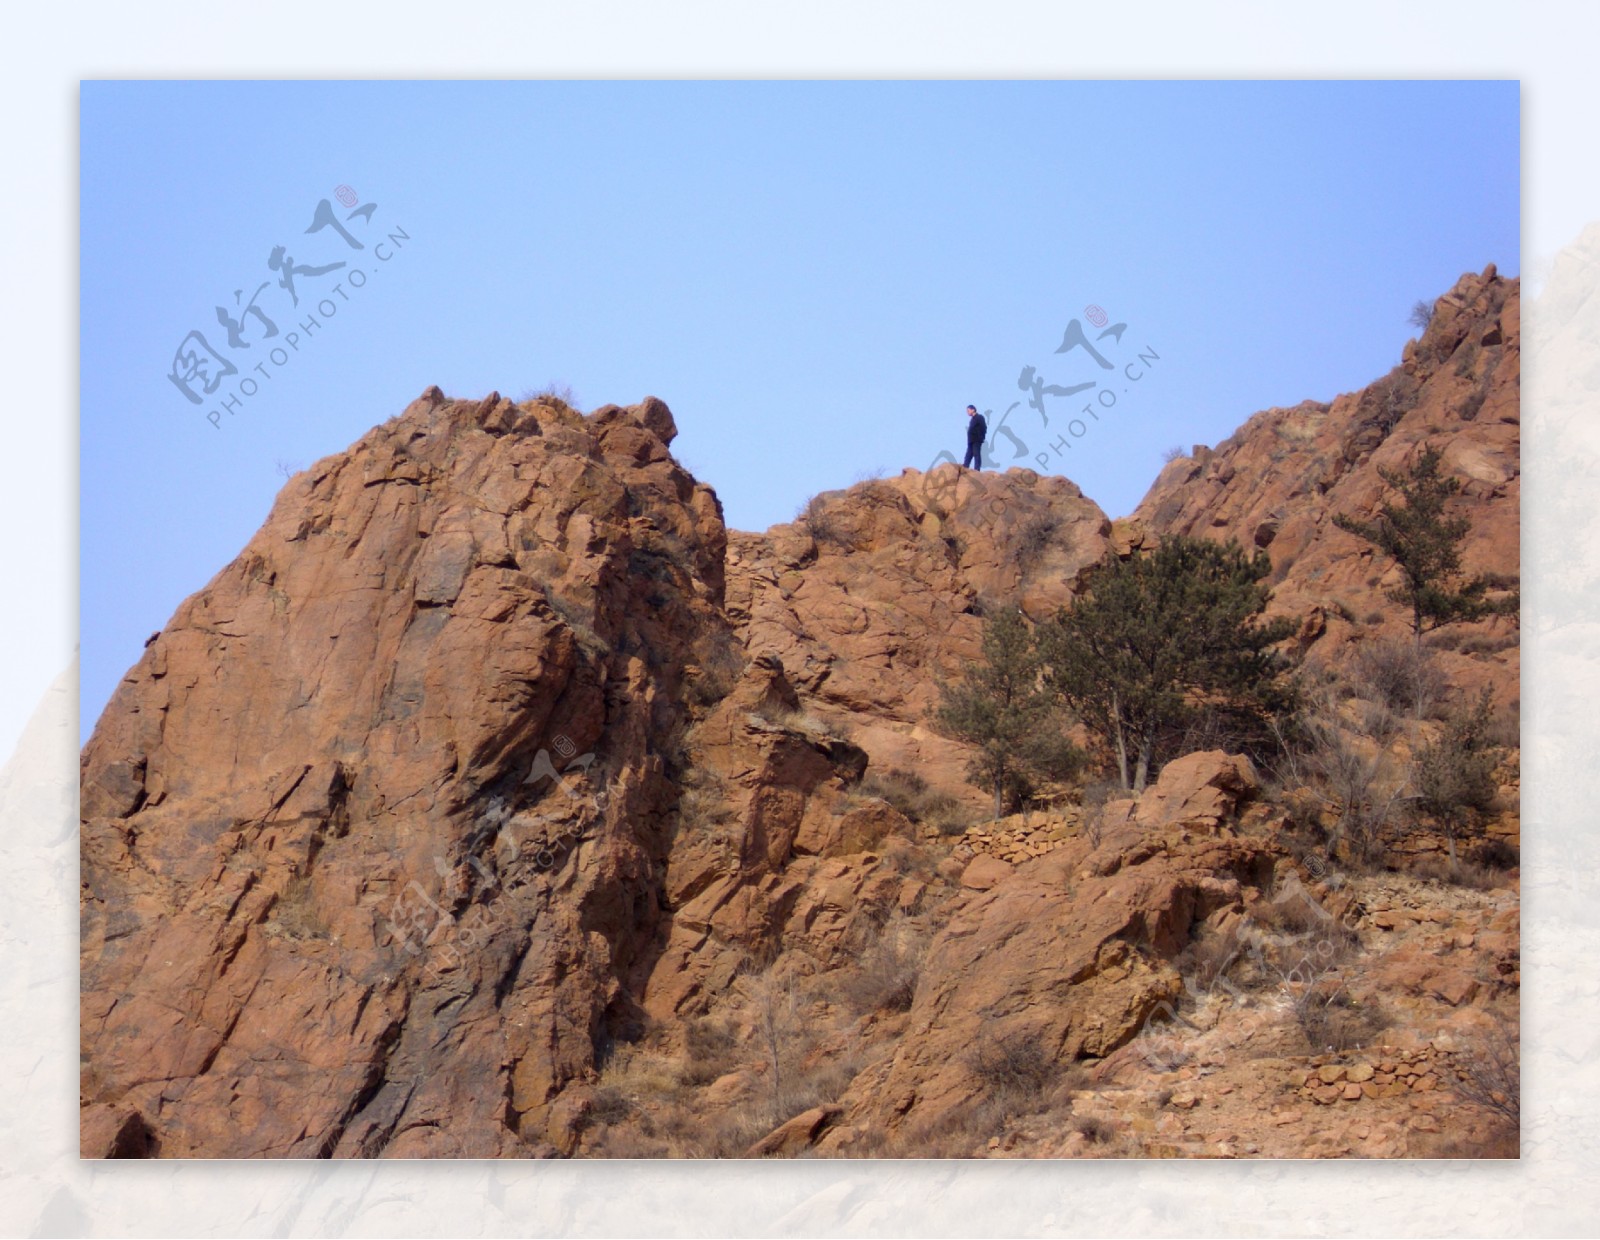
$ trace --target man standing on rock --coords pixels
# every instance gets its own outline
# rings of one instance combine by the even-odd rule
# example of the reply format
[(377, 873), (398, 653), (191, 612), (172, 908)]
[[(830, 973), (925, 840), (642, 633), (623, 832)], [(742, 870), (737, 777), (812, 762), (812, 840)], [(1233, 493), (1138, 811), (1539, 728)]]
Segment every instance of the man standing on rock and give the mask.
[(969, 421), (967, 433), (967, 446), (962, 467), (970, 466), (982, 470), (982, 449), (986, 439), (987, 427), (985, 418), (979, 413), (974, 405), (970, 404), (965, 408)]

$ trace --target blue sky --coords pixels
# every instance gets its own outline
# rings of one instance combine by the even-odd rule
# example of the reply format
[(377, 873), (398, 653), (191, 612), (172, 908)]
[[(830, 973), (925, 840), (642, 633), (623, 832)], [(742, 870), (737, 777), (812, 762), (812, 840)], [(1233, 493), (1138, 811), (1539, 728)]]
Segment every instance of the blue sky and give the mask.
[[(677, 414), (679, 458), (720, 493), (730, 526), (754, 530), (789, 518), (810, 494), (961, 450), (966, 402), (1008, 417), (1022, 442), (1117, 517), (1135, 507), (1171, 446), (1218, 442), (1257, 409), (1358, 389), (1398, 362), (1411, 305), (1490, 263), (1519, 274), (1519, 90), (1517, 82), (1031, 83), (84, 83), (81, 92), (81, 489), (82, 729), (86, 733), (144, 640), (245, 545), (291, 467), (343, 449), (433, 383), (461, 398), (568, 384), (583, 408), (659, 395)], [(239, 370), (197, 406), (168, 378), (179, 343), (194, 329)], [(1093, 305), (1127, 328), (1098, 346), (1115, 368), (1104, 372), (1084, 352), (1056, 353), (1068, 324)], [(257, 300), (280, 336), (243, 317), (245, 350), (231, 350), (215, 312), (266, 283)], [(1045, 396), (1049, 431), (1017, 386), (1026, 365), (1052, 386), (1098, 385), (1071, 398)], [(345, 261), (345, 269), (296, 277), (297, 308), (267, 262), (281, 244), (301, 267)], [(323, 198), (362, 250), (351, 249), (331, 228), (305, 234)], [(1093, 397), (1102, 415), (1073, 439), (1070, 419)], [(285, 365), (261, 356), (293, 332), (301, 338)], [(258, 389), (227, 413), (218, 404), (252, 375)], [(337, 204), (335, 187), (349, 186), (368, 218)], [(1153, 351), (1135, 387), (1122, 367)]]

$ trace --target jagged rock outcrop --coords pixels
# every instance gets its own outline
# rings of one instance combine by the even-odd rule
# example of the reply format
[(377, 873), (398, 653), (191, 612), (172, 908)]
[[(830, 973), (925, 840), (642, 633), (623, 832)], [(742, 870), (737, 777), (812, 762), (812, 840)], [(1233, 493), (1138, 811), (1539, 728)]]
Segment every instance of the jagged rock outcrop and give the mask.
[[(1403, 578), (1392, 561), (1333, 522), (1339, 513), (1370, 520), (1384, 501), (1397, 498), (1379, 471), (1403, 474), (1424, 444), (1441, 450), (1443, 471), (1463, 484), (1447, 512), (1470, 523), (1462, 548), (1463, 569), (1514, 587), (1520, 573), (1520, 281), (1499, 276), (1492, 265), (1481, 274), (1465, 274), (1436, 304), (1426, 330), (1406, 346), (1400, 366), (1357, 393), (1257, 414), (1213, 450), (1202, 447), (1168, 464), (1132, 517), (1116, 523), (1113, 538), (1120, 555), (1172, 533), (1237, 540), (1247, 548), (1264, 548), (1272, 562), (1270, 614), (1291, 617), (1298, 627), (1288, 646), (1310, 672), (1335, 671), (1340, 691), (1381, 702), (1436, 716), (1461, 709), (1489, 688), (1500, 730), (1514, 733), (1520, 696), (1520, 630), (1514, 615), (1450, 625), (1425, 637), (1423, 684), (1439, 683), (1412, 698), (1396, 686), (1412, 681), (1410, 612), (1388, 596)], [(1377, 746), (1365, 732), (1369, 708), (1346, 701), (1335, 709), (1348, 745), (1378, 756), (1387, 788), (1404, 798), (1417, 792), (1407, 773), (1420, 748), (1439, 734), (1437, 724), (1411, 725), (1409, 736)], [(1514, 845), (1519, 838), (1517, 761), (1513, 758), (1494, 773), (1502, 808), (1486, 816), (1485, 834)], [(1424, 831), (1404, 815), (1380, 829), (1392, 856), (1447, 853), (1451, 846), (1445, 831)]]
[(974, 795), (961, 779), (962, 749), (927, 729), (926, 718), (939, 701), (938, 682), (958, 678), (964, 665), (979, 654), (984, 612), (999, 606), (1020, 606), (1033, 619), (1042, 619), (1069, 601), (1083, 572), (1105, 557), (1111, 522), (1071, 481), (1014, 468), (1002, 474), (966, 471), (946, 463), (926, 473), (915, 470), (816, 496), (799, 519), (761, 534), (732, 533), (728, 545), (728, 610), (750, 651), (776, 653), (809, 706), (842, 725), (870, 756), (875, 769), (912, 768), (943, 790), (962, 797)]
[(558, 404), (450, 401), (435, 388), (350, 449), (294, 477), (245, 551), (180, 609), (124, 680), (83, 753), (82, 1017), (88, 1142), (125, 1147), (142, 1128), (162, 1155), (493, 1155), (521, 1151), (523, 1121), (594, 1064), (595, 1048), (632, 1010), (626, 983), (650, 970), (676, 790), (670, 774), (683, 723), (688, 636), (720, 630), (725, 533), (715, 496), (671, 461), (672, 415), (659, 400), (582, 416)]
[[(1379, 466), (1403, 472), (1414, 452), (1425, 442), (1443, 451), (1443, 468), (1464, 481), (1452, 512), (1473, 522), (1462, 552), (1467, 572), (1519, 575), (1520, 431), (1520, 280), (1503, 278), (1491, 264), (1482, 274), (1466, 274), (1436, 302), (1430, 323), (1392, 372), (1354, 394), (1259, 412), (1214, 449), (1202, 447), (1167, 464), (1131, 518), (1116, 523), (1114, 539), (1121, 554), (1170, 533), (1238, 540), (1245, 548), (1265, 548), (1273, 563), (1273, 614), (1293, 616), (1301, 625), (1296, 645), (1314, 661), (1341, 658), (1352, 644), (1406, 632), (1408, 618), (1383, 595), (1400, 581), (1396, 569), (1362, 540), (1333, 526), (1337, 512), (1367, 520), (1387, 496)], [(1502, 704), (1516, 700), (1519, 660), (1514, 620), (1506, 617), (1473, 627), (1480, 650), (1440, 650), (1440, 660), (1453, 681), (1467, 691), (1492, 684)]]
[(1064, 479), (914, 473), (822, 498), (805, 524), (729, 541), (715, 496), (672, 462), (673, 416), (659, 400), (582, 416), (557, 401), (450, 401), (435, 388), (350, 449), (294, 477), (245, 552), (180, 609), (125, 679), (82, 755), (84, 1152), (178, 1155), (501, 1155), (574, 1149), (591, 1081), (607, 1045), (707, 1010), (753, 964), (798, 951), (813, 970), (837, 967), (890, 916), (915, 916), (938, 876), (904, 861), (916, 828), (890, 804), (854, 794), (869, 757), (832, 719), (943, 747), (958, 788), (960, 747), (921, 731), (936, 683), (976, 650), (982, 608), (1016, 600), (1041, 614), (1065, 601), (1078, 572), (1105, 552), (1108, 521)]
[(844, 793), (866, 770), (867, 756), (857, 747), (797, 717), (799, 701), (775, 655), (754, 658), (735, 690), (694, 730), (689, 748), (694, 784), (689, 801), (681, 809), (676, 843), (666, 868), (665, 897), (673, 913), (669, 933), (643, 991), (643, 1006), (657, 1020), (701, 1012), (752, 962), (771, 960), (784, 948), (808, 950), (825, 963), (863, 917), (916, 901), (917, 888), (868, 850), (889, 834), (911, 835), (911, 824), (881, 801), (853, 808)]
[[(964, 783), (965, 747), (928, 729), (940, 686), (978, 655), (984, 615), (1014, 604), (1037, 621), (1071, 600), (1088, 567), (1172, 531), (1238, 537), (1273, 556), (1276, 608), (1303, 620), (1298, 644), (1316, 660), (1399, 627), (1388, 570), (1330, 520), (1379, 502), (1377, 470), (1431, 440), (1469, 481), (1459, 507), (1474, 518), (1470, 569), (1516, 573), (1518, 287), (1491, 272), (1462, 278), (1397, 371), (1358, 394), (1258, 415), (1225, 444), (1169, 466), (1133, 519), (1114, 525), (1066, 479), (937, 468), (819, 494), (796, 521), (757, 535), (727, 531), (716, 497), (672, 460), (673, 414), (657, 399), (582, 415), (555, 399), (454, 401), (432, 388), (393, 420), (291, 480), (245, 551), (180, 609), (128, 673), (82, 754), (82, 1150), (87, 1156), (574, 1156), (705, 1151), (762, 1156), (922, 1151), (926, 1140), (1000, 1140), (961, 1126), (996, 1088), (998, 1049), (1058, 1075), (1090, 1061), (1102, 1082), (1187, 1083), (1173, 1108), (1199, 1113), (1199, 1078), (1153, 1069), (1129, 1044), (1180, 1006), (1231, 1048), (1258, 1036), (1237, 1011), (1196, 1005), (1183, 953), (1288, 921), (1271, 909), (1291, 889), (1353, 928), (1340, 951), (1369, 953), (1359, 1001), (1462, 1032), (1519, 984), (1514, 894), (1498, 891), (1448, 902), (1372, 878), (1359, 890), (1295, 859), (1290, 821), (1249, 759), (1212, 750), (1171, 761), (1141, 798), (1060, 806), (975, 827), (929, 810), (941, 794), (988, 802)], [(1398, 1108), (1400, 1068), (1370, 1064), (1380, 1096), (1317, 1056), (1261, 1070), (1299, 1104)], [(1498, 621), (1499, 647), (1446, 650), (1456, 684), (1493, 683), (1515, 697), (1515, 633)], [(1214, 1152), (1236, 1144), (1165, 1114), (1147, 1151)], [(1454, 1053), (1441, 1045), (1398, 1058), (1430, 1080)], [(1081, 1154), (1092, 1128), (1040, 1136), (1040, 1151)], [(1372, 1138), (1368, 1153), (1407, 1149), (1400, 1126)], [(1242, 1068), (1234, 1110), (1261, 1097)], [(1263, 1024), (1274, 1057), (1292, 1032)], [(1254, 1148), (1295, 1153), (1281, 1133)]]

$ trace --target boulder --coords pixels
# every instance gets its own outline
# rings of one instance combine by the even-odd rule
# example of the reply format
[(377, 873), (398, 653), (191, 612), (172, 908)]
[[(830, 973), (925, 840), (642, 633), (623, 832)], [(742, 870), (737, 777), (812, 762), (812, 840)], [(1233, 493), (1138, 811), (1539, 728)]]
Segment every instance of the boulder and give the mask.
[(938, 681), (954, 679), (979, 654), (983, 625), (980, 600), (1020, 604), (1036, 620), (1052, 614), (1072, 597), (1083, 572), (1103, 558), (1110, 544), (1111, 522), (1071, 481), (1022, 469), (974, 472), (941, 465), (817, 494), (800, 519), (760, 534), (734, 532), (728, 544), (728, 607), (751, 651), (779, 656), (797, 690), (843, 723), (877, 770), (912, 769), (941, 791), (980, 808), (985, 799), (964, 780), (965, 747), (928, 729), (926, 721), (939, 700)]
[(1148, 828), (1172, 827), (1216, 830), (1233, 818), (1242, 804), (1260, 791), (1260, 780), (1248, 757), (1213, 750), (1192, 753), (1169, 762), (1163, 767), (1156, 783), (1145, 791), (1139, 802), (1136, 815), (1139, 823)]
[(842, 1108), (831, 1104), (812, 1108), (783, 1123), (751, 1146), (744, 1155), (749, 1158), (794, 1157), (814, 1145), (825, 1128), (841, 1114)]
[(984, 1095), (982, 1062), (983, 1048), (1022, 1046), (1061, 1068), (1080, 1058), (1107, 1056), (1133, 1038), (1148, 1021), (1168, 1021), (1184, 985), (1170, 962), (1187, 942), (1196, 919), (1209, 914), (1227, 886), (1209, 882), (1219, 876), (1241, 878), (1257, 872), (1260, 846), (1242, 841), (1205, 841), (1169, 850), (1153, 846), (1133, 827), (1103, 841), (1100, 873), (1077, 872), (1078, 854), (1064, 849), (1013, 868), (981, 855), (967, 867), (995, 880), (983, 891), (962, 880), (972, 893), (955, 911), (929, 947), (904, 1035), (887, 1074), (869, 1088), (846, 1097), (852, 1123), (879, 1117), (898, 1130), (933, 1124)]
[(962, 886), (975, 891), (987, 891), (1011, 875), (1014, 867), (1005, 861), (991, 855), (981, 854), (973, 859), (962, 872), (961, 877)]

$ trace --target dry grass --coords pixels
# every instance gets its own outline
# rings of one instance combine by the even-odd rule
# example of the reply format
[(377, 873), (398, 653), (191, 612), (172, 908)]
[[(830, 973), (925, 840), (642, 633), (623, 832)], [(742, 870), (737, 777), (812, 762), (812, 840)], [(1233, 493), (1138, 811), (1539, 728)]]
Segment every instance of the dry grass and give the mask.
[(1490, 745), (1507, 751), (1520, 750), (1521, 733), (1520, 718), (1520, 698), (1512, 700), (1492, 718), (1485, 732), (1485, 738)]
[(268, 926), (275, 926), (284, 937), (295, 940), (322, 939), (329, 937), (329, 928), (316, 906), (315, 896), (309, 875), (290, 879), (273, 905), (268, 921)]
[(610, 1126), (620, 1123), (633, 1114), (634, 1105), (631, 1097), (618, 1084), (604, 1084), (593, 1090), (591, 1107), (584, 1117), (584, 1128), (595, 1125)]
[(819, 546), (830, 545), (845, 551), (852, 551), (857, 548), (858, 540), (835, 506), (819, 494), (810, 498), (800, 508), (796, 520)]
[(1311, 696), (1300, 718), (1298, 744), (1285, 769), (1294, 783), (1309, 783), (1339, 815), (1329, 837), (1327, 852), (1334, 854), (1341, 840), (1347, 842), (1354, 862), (1365, 863), (1378, 852), (1385, 832), (1409, 798), (1411, 789), (1404, 770), (1390, 757), (1385, 746), (1397, 729), (1392, 707), (1385, 699), (1369, 699), (1359, 718), (1362, 725), (1371, 735), (1362, 738), (1342, 717), (1330, 691)]
[(743, 649), (736, 639), (725, 633), (703, 638), (696, 645), (694, 656), (696, 671), (687, 683), (687, 697), (692, 704), (704, 708), (710, 708), (727, 696), (737, 684), (744, 671), (747, 661)]
[[(983, 1157), (987, 1152), (987, 1143), (993, 1138), (1005, 1139), (1025, 1116), (1028, 1124), (1058, 1130), (1067, 1126), (1073, 1107), (1072, 1092), (1086, 1088), (1087, 1076), (1077, 1064), (1058, 1064), (1033, 1040), (1016, 1036), (971, 1051), (965, 1061), (984, 1087), (984, 1095), (947, 1111), (935, 1120), (918, 1123), (896, 1135), (882, 1152), (890, 1156), (929, 1158)], [(1110, 1141), (1117, 1130), (1109, 1123), (1093, 1116), (1070, 1120), (1094, 1145)]]
[(1460, 1078), (1451, 1088), (1464, 1102), (1481, 1107), (1492, 1114), (1514, 1133), (1520, 1129), (1520, 1036), (1515, 1022), (1497, 1014), (1492, 1028), (1478, 1039), (1461, 1064)]
[(528, 389), (523, 393), (519, 403), (523, 404), (540, 403), (559, 404), (579, 413), (578, 398), (569, 384), (561, 381), (551, 381), (541, 387)]
[(750, 1045), (760, 1056), (771, 1113), (775, 1115), (787, 1109), (789, 1094), (787, 1075), (793, 1064), (795, 1045), (804, 1030), (801, 1018), (798, 989), (793, 971), (774, 966), (758, 971), (752, 968), (734, 981), (734, 993), (741, 1006), (741, 1022), (751, 1030)]
[(858, 963), (842, 972), (838, 993), (850, 1010), (859, 1015), (876, 1012), (904, 1012), (911, 1008), (929, 940), (928, 929), (901, 914), (894, 914), (881, 928), (871, 933), (858, 956)]
[(819, 716), (802, 708), (791, 708), (775, 702), (768, 701), (762, 703), (754, 713), (759, 718), (770, 724), (803, 734), (812, 739), (834, 739), (849, 740), (849, 729), (841, 725), (830, 723)]
[(685, 1085), (694, 1086), (707, 1084), (727, 1074), (736, 1067), (739, 1047), (737, 1032), (726, 1018), (706, 1016), (690, 1019), (685, 1026), (685, 1056), (678, 1075)]
[[(692, 1105), (682, 1104), (628, 1110), (617, 1122), (599, 1131), (592, 1147), (586, 1147), (585, 1153), (611, 1158), (734, 1158), (742, 1156), (752, 1144), (772, 1130), (769, 1108), (760, 1102), (731, 1108), (708, 1117)], [(589, 1115), (590, 1124), (595, 1123), (596, 1110)]]
[(991, 1099), (1020, 1104), (1041, 1098), (1055, 1079), (1058, 1070), (1055, 1058), (1034, 1039), (1019, 1035), (1012, 1035), (994, 1042), (983, 1043), (971, 1049), (965, 1057), (966, 1065)]
[(1453, 650), (1464, 655), (1475, 656), (1493, 655), (1520, 646), (1520, 632), (1516, 630), (1500, 633), (1487, 633), (1447, 630), (1431, 635), (1428, 645), (1440, 649)]
[(611, 647), (591, 625), (592, 608), (587, 608), (554, 592), (550, 587), (546, 586), (545, 591), (546, 599), (553, 612), (561, 618), (572, 632), (581, 649), (589, 658), (598, 660), (611, 654)]
[(936, 871), (936, 859), (916, 844), (902, 836), (894, 835), (882, 842), (883, 863), (892, 871), (903, 876), (917, 877), (926, 881), (932, 879)]
[(1192, 989), (1207, 994), (1219, 982), (1226, 979), (1248, 954), (1249, 942), (1236, 925), (1226, 935), (1207, 930), (1191, 941), (1178, 956), (1174, 963)]
[[(1274, 898), (1257, 902), (1251, 910), (1256, 923), (1267, 930), (1286, 936), (1297, 942), (1313, 937), (1319, 945), (1324, 941), (1338, 945), (1340, 962), (1348, 958), (1359, 946), (1359, 938), (1354, 931), (1334, 918), (1320, 905), (1306, 888), (1285, 879)], [(1334, 955), (1331, 949), (1318, 946), (1322, 956)]]
[(1447, 688), (1447, 680), (1427, 646), (1419, 647), (1409, 638), (1363, 642), (1349, 663), (1348, 672), (1351, 687), (1358, 695), (1382, 702), (1394, 711), (1420, 718), (1428, 717), (1442, 699)]
[(1465, 822), (1494, 809), (1498, 788), (1493, 774), (1498, 763), (1498, 754), (1487, 736), (1494, 718), (1491, 690), (1486, 689), (1472, 706), (1452, 712), (1439, 736), (1423, 745), (1416, 754), (1417, 780), (1421, 807), (1443, 819)]
[(1501, 839), (1492, 838), (1484, 841), (1473, 850), (1470, 860), (1476, 865), (1490, 870), (1511, 871), (1520, 869), (1520, 850)]
[(1480, 1117), (1459, 1111), (1446, 1133), (1414, 1135), (1411, 1155), (1420, 1158), (1514, 1159), (1520, 1157), (1520, 1038), (1515, 1020), (1496, 1011), (1493, 1025), (1457, 1058), (1457, 1079), (1445, 1085), (1464, 1107), (1480, 1109)]
[(813, 1107), (838, 1102), (865, 1064), (859, 1046), (852, 1044), (841, 1051), (834, 1047), (815, 1045), (803, 1060), (793, 1078), (780, 1122)]
[[(741, 974), (720, 1010), (685, 1023), (681, 1054), (642, 1044), (619, 1046), (601, 1072), (586, 1120), (585, 1154), (604, 1157), (741, 1157), (754, 1142), (796, 1114), (839, 1098), (863, 1067), (863, 1051), (808, 993), (810, 985), (783, 968)], [(707, 1107), (701, 1091), (707, 1085), (737, 1071), (749, 1079), (744, 1096)]]
[(671, 1108), (682, 1097), (684, 1087), (672, 1059), (636, 1046), (619, 1046), (602, 1069), (599, 1080), (591, 1094), (591, 1105), (579, 1124), (593, 1152), (607, 1157), (650, 1156), (669, 1156), (663, 1144), (645, 1140), (656, 1135), (650, 1115), (664, 1104)]
[(754, 1103), (723, 1113), (713, 1121), (707, 1134), (701, 1137), (699, 1144), (691, 1144), (686, 1152), (691, 1157), (737, 1158), (743, 1156), (753, 1144), (768, 1133), (782, 1121), (775, 1119), (774, 1112), (763, 1104)]
[(969, 1158), (982, 1156), (986, 1142), (992, 1137), (1003, 1137), (1010, 1114), (1005, 1106), (989, 1100), (970, 1103), (953, 1108), (936, 1119), (917, 1123), (895, 1137), (885, 1152), (891, 1155), (926, 1158)]
[(907, 817), (917, 820), (925, 808), (931, 795), (926, 780), (916, 773), (897, 768), (889, 768), (882, 772), (870, 769), (855, 789), (859, 795), (884, 800)]
[(682, 776), (678, 808), (683, 829), (707, 828), (725, 820), (733, 814), (729, 806), (729, 794), (725, 781), (713, 772), (702, 768), (691, 768)]
[(1286, 1001), (1292, 1019), (1307, 1047), (1314, 1052), (1341, 1051), (1369, 1044), (1388, 1022), (1376, 1006), (1355, 1001), (1345, 984), (1360, 955), (1360, 935), (1327, 913), (1305, 889), (1296, 886), (1280, 891), (1276, 899), (1256, 902), (1247, 921), (1224, 936), (1205, 932), (1191, 942), (1175, 962), (1187, 980), (1186, 993), (1204, 995), (1224, 981), (1232, 992), (1274, 989)]
[(1342, 983), (1329, 979), (1306, 988), (1292, 1000), (1293, 1014), (1309, 1048), (1313, 1053), (1344, 1052), (1370, 1045), (1389, 1023), (1382, 1011), (1373, 1005), (1357, 1003), (1342, 987)]
[(1015, 552), (1018, 564), (1024, 572), (1030, 571), (1054, 544), (1063, 524), (1061, 516), (1053, 512), (1047, 511), (1030, 518), (1022, 527), (1018, 535)]
[(948, 794), (932, 790), (920, 775), (896, 767), (883, 772), (869, 771), (853, 791), (857, 797), (883, 799), (909, 819), (942, 835), (953, 836), (962, 834), (983, 816)]
[(683, 840), (699, 838), (708, 842), (723, 855), (724, 862), (736, 858), (742, 840), (742, 828), (730, 803), (729, 793), (724, 782), (713, 773), (699, 768), (691, 768), (683, 775), (677, 809), (678, 815), (677, 839)]
[[(1116, 1131), (1114, 1125), (1104, 1118), (1091, 1115), (1076, 1118), (1073, 1124), (1074, 1130), (1081, 1134), (1092, 1145), (1103, 1144), (1110, 1141)], [(1166, 1091), (1170, 1099), (1170, 1091)]]
[(861, 1048), (852, 1038), (844, 1037), (832, 1021), (825, 1019), (819, 1000), (820, 981), (804, 981), (781, 962), (760, 972), (753, 969), (737, 978), (734, 985), (738, 1024), (749, 1033), (741, 1039), (747, 1055), (756, 1055), (769, 1130), (804, 1110), (837, 1099), (862, 1067)]
[(1416, 1158), (1435, 1159), (1512, 1160), (1521, 1157), (1519, 1129), (1503, 1123), (1492, 1123), (1485, 1130), (1466, 1133), (1413, 1134), (1409, 1155)]
[(1459, 860), (1452, 862), (1448, 857), (1428, 856), (1413, 863), (1409, 870), (1415, 877), (1445, 885), (1486, 892), (1509, 885), (1509, 875), (1505, 869), (1484, 865), (1471, 860)]

